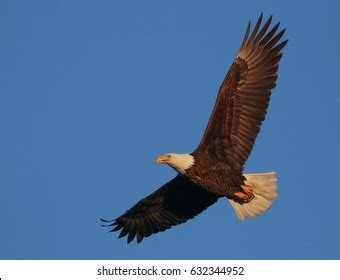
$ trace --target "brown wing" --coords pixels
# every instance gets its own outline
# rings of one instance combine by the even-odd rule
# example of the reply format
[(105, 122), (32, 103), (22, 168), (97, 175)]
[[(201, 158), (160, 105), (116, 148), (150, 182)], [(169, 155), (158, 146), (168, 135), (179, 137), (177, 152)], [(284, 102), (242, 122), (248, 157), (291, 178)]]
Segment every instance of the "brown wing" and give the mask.
[(225, 162), (225, 160), (235, 168), (242, 169), (245, 162), (249, 156), (255, 141), (257, 135), (260, 130), (260, 126), (265, 117), (270, 98), (271, 91), (276, 85), (278, 67), (278, 63), (282, 56), (281, 50), (286, 44), (288, 40), (279, 42), (286, 30), (284, 29), (278, 33), (279, 22), (271, 30), (267, 32), (272, 20), (272, 15), (260, 30), (262, 15), (261, 14), (250, 36), (250, 23), (249, 23), (239, 52), (220, 88), (216, 103), (203, 137), (200, 144), (195, 152), (204, 152)]
[(205, 190), (181, 175), (177, 176), (150, 195), (141, 200), (124, 214), (112, 221), (100, 220), (111, 224), (107, 225), (115, 227), (110, 231), (116, 231), (121, 230), (119, 238), (128, 235), (128, 244), (136, 237), (139, 244), (144, 238), (156, 233), (164, 231), (176, 225), (183, 223), (199, 214), (218, 200), (218, 196)]

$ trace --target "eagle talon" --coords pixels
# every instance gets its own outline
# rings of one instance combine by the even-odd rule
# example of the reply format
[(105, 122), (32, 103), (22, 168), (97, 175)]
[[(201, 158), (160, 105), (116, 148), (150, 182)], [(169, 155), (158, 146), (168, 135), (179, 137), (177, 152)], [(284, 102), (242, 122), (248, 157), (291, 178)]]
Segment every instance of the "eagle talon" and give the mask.
[(253, 191), (252, 190), (249, 186), (245, 185), (242, 185), (241, 187), (242, 191), (241, 192), (237, 192), (234, 194), (241, 202), (246, 203), (250, 202), (254, 197)]
[(243, 192), (246, 194), (253, 196), (254, 196), (253, 191), (251, 187), (246, 185), (242, 185), (241, 187)]

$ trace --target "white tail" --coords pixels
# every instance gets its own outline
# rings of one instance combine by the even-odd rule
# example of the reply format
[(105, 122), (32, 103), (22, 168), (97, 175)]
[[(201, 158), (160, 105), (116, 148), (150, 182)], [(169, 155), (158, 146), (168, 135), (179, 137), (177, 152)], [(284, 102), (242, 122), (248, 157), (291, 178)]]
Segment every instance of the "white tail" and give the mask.
[(255, 197), (250, 202), (246, 203), (241, 203), (232, 199), (228, 199), (234, 209), (236, 213), (238, 218), (242, 221), (248, 218), (257, 216), (263, 213), (270, 208), (273, 202), (277, 196), (277, 180), (275, 172), (269, 172), (267, 173), (243, 174), (246, 179), (245, 184), (251, 188)]

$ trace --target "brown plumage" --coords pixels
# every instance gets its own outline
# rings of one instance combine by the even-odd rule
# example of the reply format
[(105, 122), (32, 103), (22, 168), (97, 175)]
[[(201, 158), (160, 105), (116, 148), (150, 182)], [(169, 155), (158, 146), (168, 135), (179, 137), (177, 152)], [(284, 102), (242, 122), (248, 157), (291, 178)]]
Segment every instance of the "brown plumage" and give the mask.
[(286, 44), (288, 40), (280, 41), (286, 29), (278, 31), (279, 23), (270, 28), (272, 17), (261, 27), (262, 13), (251, 33), (249, 22), (238, 54), (220, 88), (214, 108), (202, 139), (199, 145), (193, 153), (184, 155), (170, 154), (158, 158), (159, 163), (166, 163), (180, 173), (175, 178), (150, 195), (140, 201), (124, 214), (112, 221), (103, 221), (114, 227), (111, 231), (121, 230), (119, 237), (128, 236), (128, 243), (136, 237), (138, 243), (152, 234), (163, 231), (175, 225), (183, 223), (200, 213), (215, 202), (221, 197), (227, 197), (234, 208), (240, 220), (258, 215), (269, 209), (276, 196), (276, 179), (274, 173), (249, 174), (243, 174), (243, 167), (250, 154), (261, 124), (265, 117), (269, 102), (272, 89), (276, 86), (278, 63), (282, 56), (281, 51)]

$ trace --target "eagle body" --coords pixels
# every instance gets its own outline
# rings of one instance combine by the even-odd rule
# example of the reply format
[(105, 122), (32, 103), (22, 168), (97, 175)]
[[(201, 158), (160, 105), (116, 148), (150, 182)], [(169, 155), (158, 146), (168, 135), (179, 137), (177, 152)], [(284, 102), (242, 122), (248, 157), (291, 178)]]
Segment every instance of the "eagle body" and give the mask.
[(244, 165), (249, 156), (254, 145), (262, 123), (265, 118), (272, 90), (276, 85), (279, 62), (282, 57), (282, 50), (289, 40), (280, 41), (286, 29), (279, 31), (280, 22), (271, 27), (272, 16), (262, 25), (262, 13), (251, 32), (249, 22), (240, 48), (220, 87), (213, 110), (200, 143), (192, 154), (166, 154), (157, 158), (157, 163), (164, 163), (171, 167), (178, 173), (174, 178), (152, 193), (139, 201), (122, 215), (112, 221), (102, 220), (108, 227), (112, 227), (112, 231), (120, 231), (119, 238), (126, 236), (129, 244), (135, 238), (139, 244), (144, 238), (183, 223), (199, 214), (214, 203), (220, 198), (226, 198), (234, 209), (238, 218), (242, 221), (248, 218), (262, 214), (269, 209), (277, 195), (276, 176), (275, 172), (247, 174), (243, 173)]
[(243, 184), (244, 178), (241, 171), (233, 168), (226, 162), (220, 161), (217, 159), (209, 160), (208, 156), (204, 154), (199, 156), (197, 152), (195, 157), (195, 152), (192, 154), (195, 159), (195, 164), (185, 172), (185, 176), (193, 182), (205, 189), (215, 194), (220, 196), (233, 197), (234, 193), (242, 191), (241, 186)]

